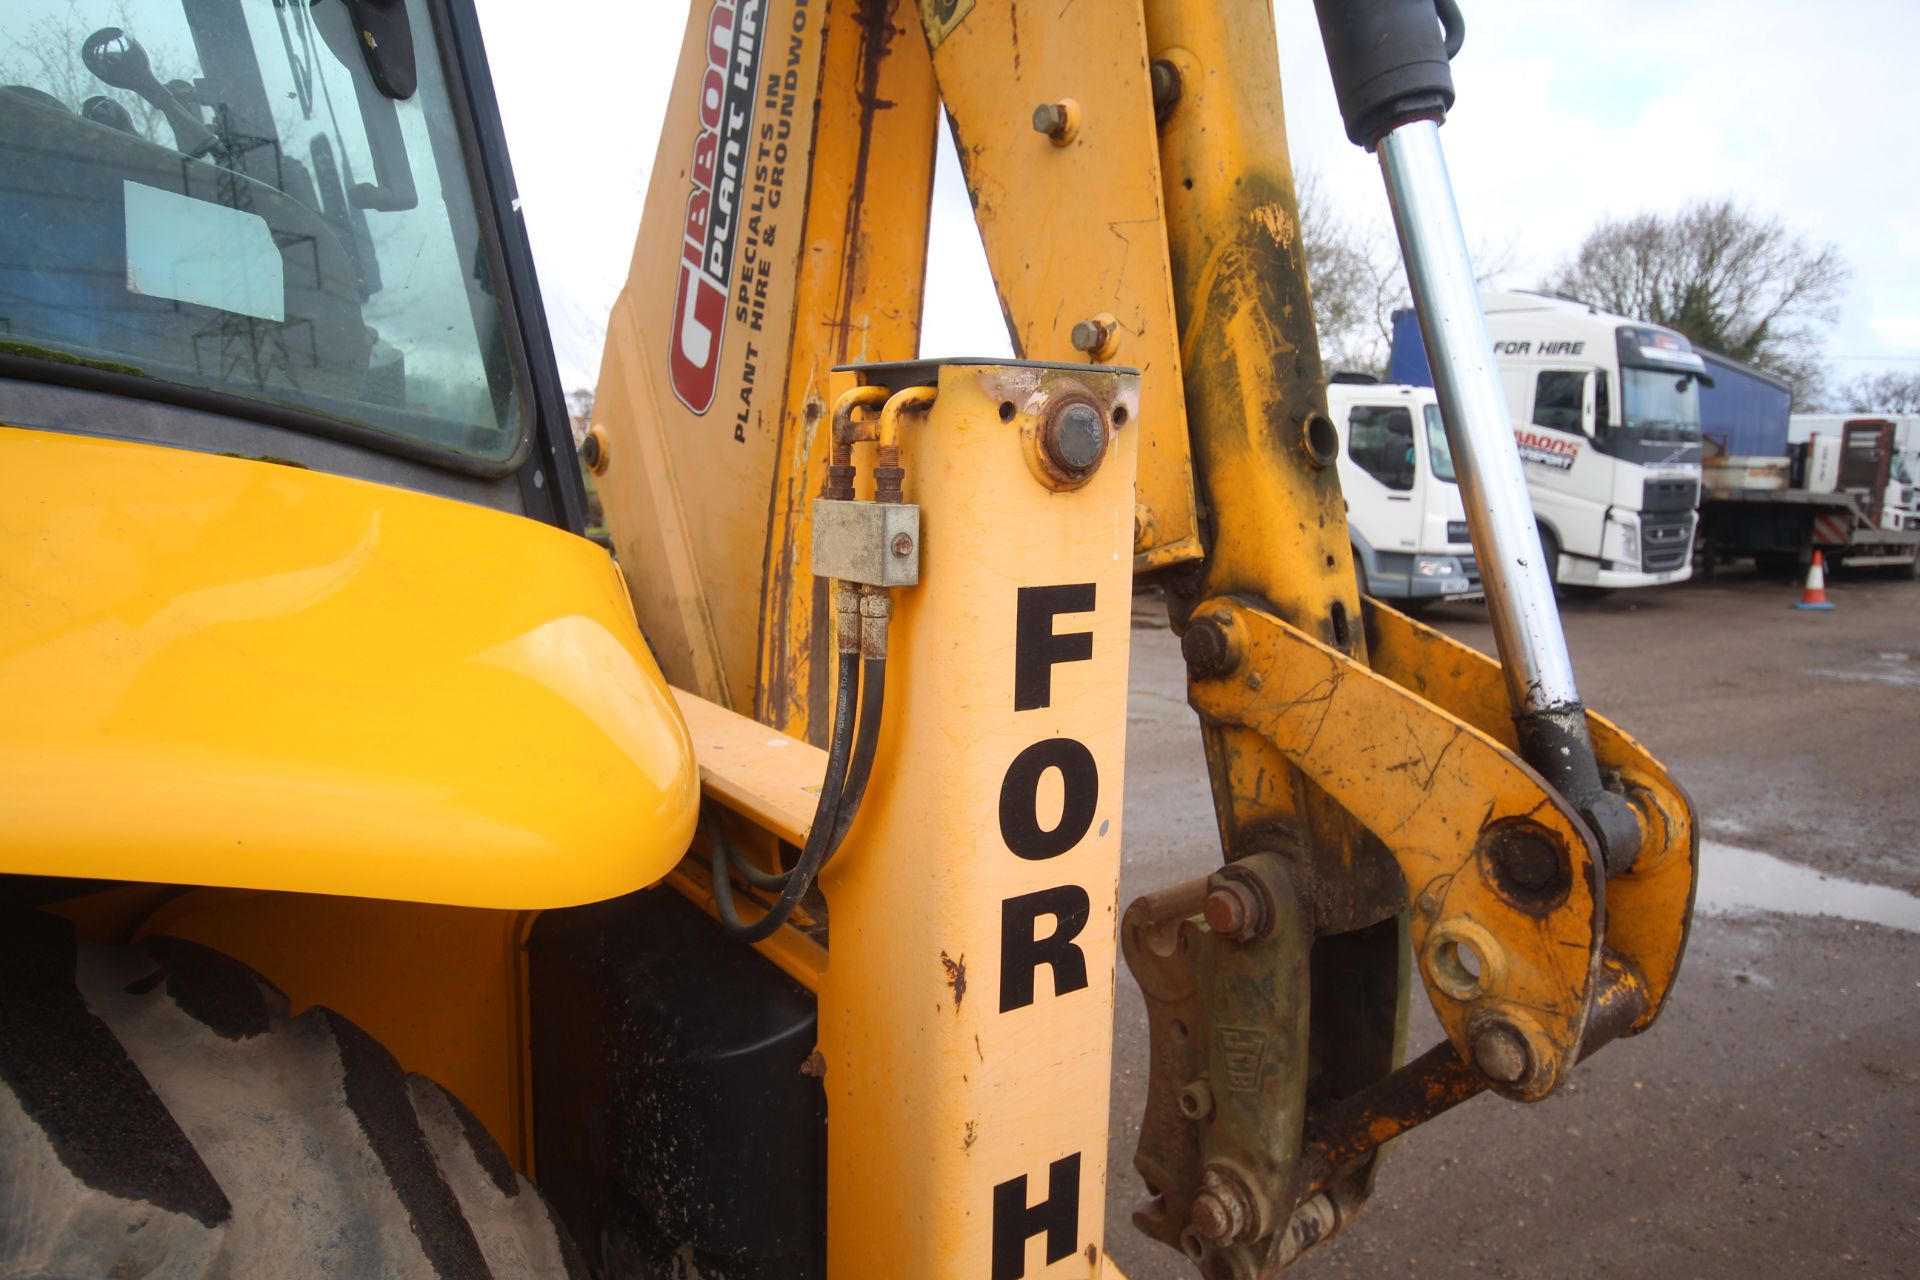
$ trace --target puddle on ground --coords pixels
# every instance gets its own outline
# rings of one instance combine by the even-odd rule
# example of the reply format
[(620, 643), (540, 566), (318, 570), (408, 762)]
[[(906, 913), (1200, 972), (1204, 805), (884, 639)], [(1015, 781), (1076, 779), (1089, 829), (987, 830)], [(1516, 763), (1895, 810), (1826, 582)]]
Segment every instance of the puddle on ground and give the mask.
[(1872, 671), (1866, 670), (1849, 671), (1828, 669), (1810, 669), (1809, 674), (1828, 679), (1845, 682), (1883, 684), (1895, 687), (1920, 688), (1920, 673), (1913, 670)]
[(1708, 915), (1742, 915), (1768, 912), (1807, 916), (1826, 916), (1920, 933), (1920, 898), (1899, 890), (1840, 879), (1760, 852), (1702, 839), (1700, 849), (1700, 875), (1695, 908)]
[(1847, 682), (1879, 683), (1895, 687), (1920, 688), (1920, 666), (1912, 662), (1913, 654), (1903, 651), (1882, 651), (1874, 655), (1878, 666), (1868, 665), (1847, 670), (1818, 668), (1809, 670), (1809, 674), (1828, 679)]

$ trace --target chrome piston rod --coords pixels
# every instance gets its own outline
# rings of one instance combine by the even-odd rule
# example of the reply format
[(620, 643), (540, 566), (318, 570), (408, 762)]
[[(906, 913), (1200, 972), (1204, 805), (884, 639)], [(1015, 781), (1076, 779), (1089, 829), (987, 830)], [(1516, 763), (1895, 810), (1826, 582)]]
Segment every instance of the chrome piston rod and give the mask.
[(1435, 121), (1414, 119), (1381, 137), (1377, 150), (1464, 502), (1511, 703), (1516, 713), (1560, 710), (1578, 704), (1580, 699), (1497, 368)]
[(1632, 807), (1601, 783), (1543, 550), (1435, 120), (1418, 118), (1402, 122), (1379, 137), (1376, 146), (1462, 495), (1524, 759), (1576, 805), (1598, 838), (1610, 873), (1624, 870), (1638, 850), (1640, 831)]

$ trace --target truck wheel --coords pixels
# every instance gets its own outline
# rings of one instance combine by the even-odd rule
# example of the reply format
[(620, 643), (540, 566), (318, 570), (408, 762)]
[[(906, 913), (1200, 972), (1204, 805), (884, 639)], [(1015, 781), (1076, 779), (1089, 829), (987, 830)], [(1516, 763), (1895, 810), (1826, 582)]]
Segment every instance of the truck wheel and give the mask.
[(455, 1278), (585, 1276), (565, 1229), (466, 1107), (435, 1083), (404, 1072), (390, 1054), (355, 1024), (321, 1006), (290, 1018), (286, 997), (250, 967), (182, 938), (153, 937), (125, 949), (77, 942), (68, 922), (36, 912), (0, 914), (0, 1276), (301, 1277), (318, 1275)]

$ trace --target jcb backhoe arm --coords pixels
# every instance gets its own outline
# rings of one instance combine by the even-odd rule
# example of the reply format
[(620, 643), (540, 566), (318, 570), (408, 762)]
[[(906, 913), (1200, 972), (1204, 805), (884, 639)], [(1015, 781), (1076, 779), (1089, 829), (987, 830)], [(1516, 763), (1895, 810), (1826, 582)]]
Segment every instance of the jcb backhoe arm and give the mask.
[[(1550, 596), (1524, 561), (1531, 514), (1499, 473), (1512, 444), (1472, 375), (1471, 336), (1434, 359), (1491, 594), (1503, 666), (1358, 595), (1314, 328), (1267, 0), (1141, 0), (1040, 7), (1013, 0), (879, 0), (829, 12), (803, 0), (699, 0), (662, 151), (692, 157), (656, 180), (630, 286), (616, 311), (595, 415), (609, 441), (601, 487), (642, 621), (688, 704), (709, 792), (739, 848), (688, 864), (678, 882), (693, 898), (795, 899), (793, 924), (754, 944), (817, 994), (829, 1121), (826, 1255), (831, 1275), (1099, 1275), (1112, 927), (1148, 999), (1152, 1064), (1137, 1161), (1150, 1201), (1135, 1221), (1216, 1277), (1269, 1276), (1352, 1217), (1368, 1193), (1380, 1144), (1483, 1089), (1528, 1102), (1549, 1095), (1583, 1054), (1652, 1023), (1673, 984), (1690, 911), (1696, 835), (1687, 799), (1638, 745), (1578, 704)], [(916, 511), (918, 583), (898, 588), (884, 720), (867, 802), (812, 893), (793, 893), (809, 819), (826, 763), (834, 591), (822, 575), (865, 572), (824, 544), (886, 517), (852, 510), (816, 526), (812, 496), (866, 503), (832, 455), (834, 404), (894, 405), (911, 393), (925, 414), (880, 457), (849, 418), (859, 468)], [(1223, 865), (1117, 911), (1119, 807), (1129, 567), (1164, 587), (1207, 749)], [(1364, 145), (1382, 145), (1422, 309), (1442, 307), (1448, 233), (1412, 174), (1452, 96), (1443, 49), (1459, 19), (1445, 0), (1329, 4), (1328, 47), (1342, 85), (1386, 83), (1393, 93), (1341, 92)], [(936, 104), (945, 108), (1018, 361), (914, 363)], [(1404, 1065), (1404, 1017), (1416, 971), (1447, 1040)], [(766, 736), (722, 705), (815, 745)]]

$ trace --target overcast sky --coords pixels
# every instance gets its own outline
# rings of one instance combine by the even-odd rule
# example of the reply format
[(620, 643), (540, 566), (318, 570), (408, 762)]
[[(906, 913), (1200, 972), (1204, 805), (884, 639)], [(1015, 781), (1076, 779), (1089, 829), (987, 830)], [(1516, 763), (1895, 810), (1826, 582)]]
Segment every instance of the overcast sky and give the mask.
[[(1887, 367), (1920, 372), (1920, 165), (1904, 101), (1920, 46), (1920, 0), (1576, 0), (1462, 0), (1469, 34), (1454, 71), (1459, 100), (1442, 133), (1470, 241), (1513, 245), (1515, 269), (1499, 283), (1531, 287), (1603, 216), (1672, 210), (1695, 198), (1731, 195), (1762, 215), (1778, 215), (1809, 241), (1836, 243), (1856, 274), (1826, 349), (1839, 380)], [(592, 386), (606, 315), (626, 273), (688, 9), (676, 0), (576, 0), (556, 6), (516, 0), (478, 0), (565, 385)], [(1350, 219), (1385, 226), (1385, 200), (1374, 160), (1347, 142), (1341, 129), (1310, 0), (1274, 0), (1294, 162), (1320, 172), (1324, 189)], [(1008, 347), (966, 200), (947, 152), (936, 189), (927, 352), (1002, 355)]]

